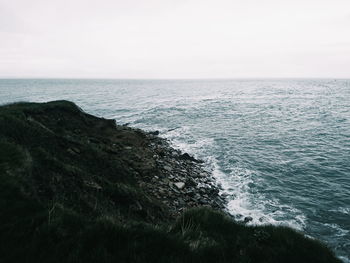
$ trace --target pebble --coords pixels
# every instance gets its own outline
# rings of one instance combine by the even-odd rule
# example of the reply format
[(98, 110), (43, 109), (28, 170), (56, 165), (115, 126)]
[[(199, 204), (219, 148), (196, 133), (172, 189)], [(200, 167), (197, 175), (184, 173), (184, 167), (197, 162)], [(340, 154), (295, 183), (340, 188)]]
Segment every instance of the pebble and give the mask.
[(181, 190), (182, 189), (184, 188), (185, 184), (186, 183), (180, 182), (176, 183), (173, 184), (177, 187), (177, 188)]
[(164, 165), (164, 169), (169, 172), (171, 172), (173, 170), (170, 166), (166, 165), (165, 167)]

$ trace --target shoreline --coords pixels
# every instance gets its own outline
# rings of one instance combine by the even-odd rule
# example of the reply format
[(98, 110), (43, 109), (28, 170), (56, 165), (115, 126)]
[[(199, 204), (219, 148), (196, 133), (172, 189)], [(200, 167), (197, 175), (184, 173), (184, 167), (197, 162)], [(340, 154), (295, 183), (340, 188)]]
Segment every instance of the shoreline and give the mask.
[(205, 170), (203, 162), (170, 146), (169, 141), (158, 137), (158, 132), (146, 132), (138, 129), (117, 125), (114, 120), (101, 118), (86, 113), (70, 101), (54, 101), (46, 103), (17, 103), (0, 107), (0, 215), (1, 235), (0, 260), (7, 262), (70, 262), (114, 262), (118, 259), (124, 262), (242, 262), (315, 262), (340, 263), (332, 251), (319, 241), (309, 238), (291, 228), (275, 226), (251, 226), (235, 220), (225, 209), (226, 200), (219, 194), (220, 190), (213, 175)]
[(153, 157), (155, 160), (157, 169), (161, 172), (157, 175), (149, 177), (147, 181), (143, 179), (139, 183), (148, 193), (170, 207), (174, 216), (177, 216), (187, 209), (201, 206), (205, 206), (225, 212), (227, 202), (223, 196), (219, 195), (220, 189), (213, 174), (204, 169), (204, 162), (196, 159), (187, 153), (181, 151), (171, 147), (167, 139), (158, 137), (158, 132), (146, 132), (142, 131), (151, 142), (149, 146), (153, 153)]

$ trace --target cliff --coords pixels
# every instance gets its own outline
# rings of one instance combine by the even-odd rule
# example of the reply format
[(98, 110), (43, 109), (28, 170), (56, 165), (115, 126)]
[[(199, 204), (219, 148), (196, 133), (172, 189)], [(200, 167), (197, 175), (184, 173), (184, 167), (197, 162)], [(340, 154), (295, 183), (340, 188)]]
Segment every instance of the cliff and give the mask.
[(328, 248), (318, 241), (310, 239), (288, 228), (268, 226), (247, 226), (234, 220), (223, 211), (225, 203), (211, 175), (203, 169), (201, 162), (186, 154), (171, 148), (166, 140), (159, 138), (156, 134), (118, 125), (114, 121), (96, 117), (85, 113), (73, 103), (66, 101), (57, 101), (42, 104), (32, 103), (20, 103), (0, 106), (0, 262), (339, 262)]

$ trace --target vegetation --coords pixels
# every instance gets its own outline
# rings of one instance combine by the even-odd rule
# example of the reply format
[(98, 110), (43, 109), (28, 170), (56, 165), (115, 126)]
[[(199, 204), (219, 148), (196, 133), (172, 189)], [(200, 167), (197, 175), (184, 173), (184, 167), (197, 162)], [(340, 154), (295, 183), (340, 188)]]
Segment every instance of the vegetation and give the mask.
[[(326, 246), (289, 228), (268, 226), (250, 227), (234, 221), (225, 214), (206, 208), (190, 209), (175, 221), (163, 205), (147, 195), (139, 185), (137, 176), (146, 176), (150, 173), (157, 173), (149, 156), (145, 134), (137, 130), (118, 126), (112, 121), (99, 118), (84, 113), (75, 104), (65, 101), (58, 101), (42, 104), (22, 103), (0, 106), (0, 262), (215, 262), (340, 262)], [(137, 147), (140, 158), (135, 158), (134, 153), (124, 150), (128, 146)]]

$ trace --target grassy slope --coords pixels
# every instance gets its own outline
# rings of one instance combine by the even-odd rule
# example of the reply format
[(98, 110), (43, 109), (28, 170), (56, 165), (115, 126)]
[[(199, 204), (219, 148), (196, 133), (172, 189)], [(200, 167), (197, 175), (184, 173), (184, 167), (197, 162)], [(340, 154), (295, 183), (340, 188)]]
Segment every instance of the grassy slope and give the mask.
[[(302, 235), (288, 228), (267, 226), (263, 227), (248, 227), (237, 223), (220, 213), (203, 208), (188, 211), (175, 221), (170, 218), (166, 208), (145, 194), (136, 184), (136, 171), (144, 177), (149, 173), (157, 173), (147, 152), (147, 139), (142, 132), (123, 127), (115, 126), (113, 121), (101, 119), (84, 113), (74, 104), (66, 101), (58, 101), (44, 104), (22, 103), (0, 107), (0, 262), (339, 262), (327, 248), (317, 241), (306, 238)], [(141, 160), (125, 150), (126, 146), (136, 147)]]

